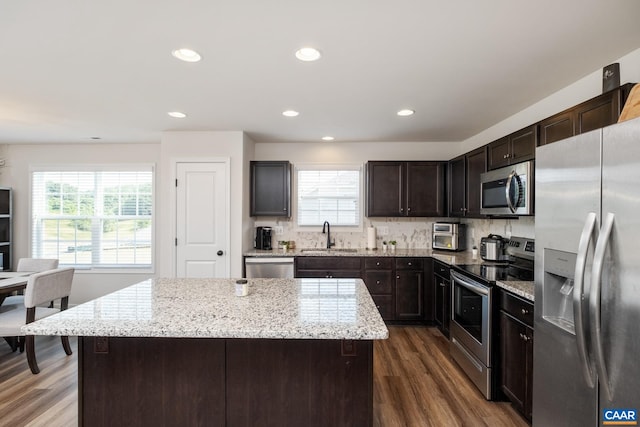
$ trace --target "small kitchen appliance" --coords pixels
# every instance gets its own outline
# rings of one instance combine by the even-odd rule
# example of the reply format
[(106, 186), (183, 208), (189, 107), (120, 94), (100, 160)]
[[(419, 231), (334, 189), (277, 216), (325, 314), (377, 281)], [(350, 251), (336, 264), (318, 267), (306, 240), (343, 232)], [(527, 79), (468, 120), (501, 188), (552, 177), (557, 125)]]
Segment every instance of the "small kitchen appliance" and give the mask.
[(256, 233), (254, 247), (256, 249), (268, 250), (272, 250), (272, 227), (256, 227)]
[(494, 234), (489, 234), (489, 236), (481, 238), (480, 253), (482, 259), (488, 261), (501, 261), (505, 260), (505, 250), (508, 240), (498, 235)]
[(434, 223), (432, 230), (432, 248), (435, 249), (455, 251), (466, 250), (466, 227), (464, 224), (452, 223)]

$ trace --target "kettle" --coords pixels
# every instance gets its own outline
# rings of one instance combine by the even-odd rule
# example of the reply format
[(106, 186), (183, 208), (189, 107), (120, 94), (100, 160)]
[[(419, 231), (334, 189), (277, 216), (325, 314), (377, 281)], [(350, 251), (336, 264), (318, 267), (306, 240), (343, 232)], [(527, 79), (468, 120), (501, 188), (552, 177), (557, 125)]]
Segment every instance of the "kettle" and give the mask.
[(493, 234), (489, 234), (489, 236), (481, 238), (480, 253), (482, 259), (490, 261), (501, 261), (505, 259), (505, 250), (508, 240), (499, 235)]

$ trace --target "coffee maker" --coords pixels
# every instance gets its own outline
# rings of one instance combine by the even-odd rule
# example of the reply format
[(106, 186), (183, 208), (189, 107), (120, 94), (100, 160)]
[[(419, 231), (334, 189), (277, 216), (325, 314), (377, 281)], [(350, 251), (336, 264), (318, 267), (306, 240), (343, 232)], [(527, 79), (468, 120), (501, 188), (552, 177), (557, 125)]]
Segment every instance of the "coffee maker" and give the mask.
[(271, 250), (272, 248), (272, 227), (256, 227), (256, 233), (254, 245), (254, 249)]

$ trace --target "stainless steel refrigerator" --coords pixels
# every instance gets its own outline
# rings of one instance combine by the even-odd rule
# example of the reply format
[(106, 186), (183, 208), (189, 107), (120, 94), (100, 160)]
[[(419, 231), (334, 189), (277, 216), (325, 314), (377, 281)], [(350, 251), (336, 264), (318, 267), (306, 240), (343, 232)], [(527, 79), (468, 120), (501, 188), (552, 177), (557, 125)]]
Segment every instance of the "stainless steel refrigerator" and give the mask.
[(610, 420), (614, 409), (640, 410), (640, 118), (607, 127), (538, 148), (536, 155), (535, 184), (535, 234), (536, 238), (533, 415), (533, 426), (602, 426), (603, 416)]

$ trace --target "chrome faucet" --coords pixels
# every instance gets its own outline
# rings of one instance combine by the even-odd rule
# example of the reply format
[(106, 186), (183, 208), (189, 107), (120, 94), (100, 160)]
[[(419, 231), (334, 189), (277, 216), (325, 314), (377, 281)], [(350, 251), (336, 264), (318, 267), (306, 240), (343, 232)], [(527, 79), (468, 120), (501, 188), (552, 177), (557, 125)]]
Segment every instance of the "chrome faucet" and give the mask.
[(329, 249), (336, 244), (331, 242), (330, 229), (330, 225), (328, 221), (325, 221), (323, 225), (322, 233), (325, 234), (326, 231), (327, 237), (327, 241), (326, 248)]

